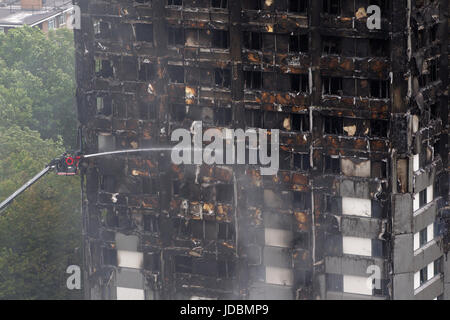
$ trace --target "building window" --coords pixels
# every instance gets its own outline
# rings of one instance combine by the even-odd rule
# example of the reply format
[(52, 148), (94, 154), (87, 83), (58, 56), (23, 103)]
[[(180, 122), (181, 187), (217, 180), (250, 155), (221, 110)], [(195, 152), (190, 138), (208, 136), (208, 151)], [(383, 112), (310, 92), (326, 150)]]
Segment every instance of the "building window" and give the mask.
[(342, 51), (341, 47), (342, 39), (337, 37), (324, 37), (323, 40), (323, 52), (324, 54), (333, 55), (340, 55)]
[(328, 291), (341, 292), (343, 291), (343, 275), (335, 274), (327, 274), (326, 277), (326, 286)]
[(66, 23), (65, 16), (64, 12), (63, 14), (57, 17), (58, 21), (58, 25), (61, 26), (65, 25)]
[(245, 87), (247, 89), (261, 89), (262, 87), (262, 72), (260, 71), (244, 71)]
[(370, 123), (370, 132), (373, 137), (380, 137), (382, 138), (387, 137), (388, 132), (388, 128), (389, 124), (388, 121), (380, 120), (371, 120)]
[(212, 35), (213, 33), (212, 43), (212, 47), (215, 48), (228, 49), (229, 47), (229, 32), (224, 30), (213, 30)]
[(136, 40), (138, 41), (153, 42), (153, 28), (152, 24), (148, 24), (138, 23), (139, 24), (135, 24), (135, 30)]
[(288, 0), (288, 5), (289, 3), (288, 10), (289, 12), (298, 13), (306, 13), (308, 8), (308, 0)]
[(246, 49), (255, 50), (261, 50), (262, 48), (262, 34), (257, 32), (244, 32), (244, 40), (243, 38), (244, 43), (243, 44)]
[(323, 12), (328, 14), (335, 15), (339, 15), (341, 11), (341, 1), (339, 0), (323, 0)]
[(427, 203), (427, 190), (426, 189), (422, 190), (419, 194), (419, 203), (420, 207), (422, 207), (426, 205)]
[(324, 173), (340, 174), (341, 173), (341, 169), (340, 158), (338, 157), (324, 156)]
[(228, 4), (228, 1), (226, 0), (211, 0), (211, 7), (214, 8), (219, 8), (226, 9)]
[(182, 6), (183, 2), (182, 0), (167, 0), (167, 4), (169, 5), (176, 6)]
[(51, 19), (49, 20), (48, 21), (48, 29), (51, 30), (55, 29), (56, 26), (55, 19)]
[(231, 71), (228, 69), (224, 69), (216, 68), (215, 71), (215, 85), (220, 87), (229, 88), (230, 88), (231, 84)]
[(336, 134), (338, 135), (343, 134), (343, 118), (335, 117), (330, 117), (328, 116), (323, 118), (324, 124), (324, 133), (327, 134)]
[(310, 130), (310, 126), (309, 115), (305, 114), (292, 114), (292, 130), (295, 131), (303, 132), (307, 132)]
[(251, 10), (262, 10), (263, 8), (263, 0), (246, 0), (242, 1), (242, 6), (244, 9)]
[(180, 66), (169, 65), (168, 67), (169, 81), (172, 83), (183, 83), (185, 82), (184, 77), (185, 70), (184, 67)]
[(309, 82), (308, 75), (292, 74), (290, 74), (291, 91), (299, 92), (304, 93), (308, 93), (309, 89)]
[(290, 35), (289, 46), (289, 52), (292, 53), (297, 53), (299, 52), (304, 53), (308, 52), (309, 46), (308, 40), (309, 41), (308, 35)]
[(338, 95), (342, 96), (343, 94), (343, 80), (342, 78), (330, 77), (323, 77), (323, 94), (330, 95)]
[(310, 168), (310, 155), (308, 154), (294, 154), (294, 166), (296, 170), (305, 171), (309, 170)]
[(106, 78), (114, 76), (113, 75), (113, 69), (111, 61), (99, 58), (96, 58), (95, 61), (95, 71), (97, 76)]
[(168, 44), (172, 46), (184, 46), (185, 42), (184, 35), (184, 30), (181, 28), (176, 28), (170, 27), (168, 30)]
[(373, 98), (385, 99), (389, 98), (389, 82), (385, 80), (370, 80), (370, 97)]
[(370, 54), (371, 56), (380, 57), (387, 57), (389, 54), (389, 41), (380, 39), (370, 39), (369, 44), (370, 50)]

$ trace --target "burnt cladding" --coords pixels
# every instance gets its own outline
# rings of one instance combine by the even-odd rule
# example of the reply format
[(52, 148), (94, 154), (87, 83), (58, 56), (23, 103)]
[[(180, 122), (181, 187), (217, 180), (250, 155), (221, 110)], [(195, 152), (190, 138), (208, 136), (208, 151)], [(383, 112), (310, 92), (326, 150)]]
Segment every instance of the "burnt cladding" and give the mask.
[[(81, 29), (76, 31), (79, 122), (83, 128), (86, 152), (94, 152), (170, 146), (173, 131), (180, 128), (190, 129), (201, 120), (204, 128), (248, 129), (259, 128), (280, 130), (279, 171), (273, 176), (262, 175), (257, 165), (174, 165), (170, 151), (124, 154), (91, 159), (83, 172), (83, 202), (86, 297), (92, 299), (427, 299), (447, 297), (450, 292), (443, 276), (448, 263), (442, 258), (446, 250), (446, 199), (448, 195), (448, 150), (447, 146), (448, 102), (447, 21), (448, 1), (372, 0), (267, 0), (263, 1), (211, 0), (73, 0), (81, 9)], [(381, 29), (368, 29), (371, 5), (381, 8)], [(375, 272), (374, 287), (367, 286), (367, 278)]]

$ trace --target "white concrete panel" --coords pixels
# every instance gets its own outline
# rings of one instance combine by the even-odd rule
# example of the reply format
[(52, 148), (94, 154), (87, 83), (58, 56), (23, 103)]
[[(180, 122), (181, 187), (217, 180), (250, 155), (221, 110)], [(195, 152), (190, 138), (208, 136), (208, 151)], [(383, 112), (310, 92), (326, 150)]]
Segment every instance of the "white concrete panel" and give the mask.
[(414, 195), (413, 206), (413, 210), (414, 212), (418, 210), (419, 208), (420, 210), (420, 204), (419, 193), (417, 193)]
[(118, 266), (120, 267), (124, 267), (137, 269), (141, 269), (143, 265), (143, 253), (141, 252), (137, 252), (122, 250), (118, 250), (117, 252), (118, 262)]
[(427, 242), (429, 242), (433, 240), (434, 238), (434, 226), (435, 225), (431, 224), (427, 226)]
[(117, 292), (117, 300), (143, 300), (145, 299), (144, 290), (140, 289), (127, 288), (121, 287), (117, 287), (116, 294)]
[(284, 285), (288, 286), (292, 286), (294, 277), (293, 273), (293, 269), (283, 268), (274, 267), (266, 266), (266, 283), (271, 284)]
[(414, 289), (416, 289), (420, 287), (420, 272), (416, 272), (414, 275)]
[(371, 256), (372, 254), (372, 240), (367, 238), (345, 237), (343, 237), (343, 253), (346, 254), (358, 255), (367, 256)]
[(413, 170), (414, 172), (419, 170), (420, 168), (420, 161), (419, 154), (417, 154), (413, 156)]
[(366, 295), (372, 295), (372, 288), (370, 284), (367, 280), (368, 280), (368, 277), (362, 277), (356, 276), (344, 275), (343, 278), (343, 291), (347, 293), (359, 294)]
[(415, 251), (419, 249), (420, 247), (420, 233), (418, 232), (414, 234), (414, 245), (413, 250)]
[(433, 185), (429, 185), (431, 186), (427, 187), (427, 203), (429, 203), (433, 201), (434, 196), (433, 189)]
[(266, 228), (265, 231), (265, 243), (267, 246), (271, 246), (288, 248), (292, 247), (293, 235), (292, 231), (285, 230), (279, 229)]
[(343, 215), (349, 215), (365, 217), (371, 217), (371, 200), (367, 199), (366, 199), (343, 197), (342, 200), (342, 211)]
[(430, 280), (434, 277), (434, 262), (430, 262), (432, 263), (428, 264), (427, 269), (427, 279)]

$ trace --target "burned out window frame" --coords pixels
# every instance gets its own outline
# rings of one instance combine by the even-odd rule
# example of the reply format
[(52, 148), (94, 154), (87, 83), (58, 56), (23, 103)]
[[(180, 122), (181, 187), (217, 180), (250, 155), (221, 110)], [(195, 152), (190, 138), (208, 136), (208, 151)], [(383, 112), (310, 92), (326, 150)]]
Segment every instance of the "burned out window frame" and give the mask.
[(323, 0), (322, 7), (322, 12), (331, 15), (335, 15), (339, 16), (341, 14), (342, 10), (342, 0)]
[[(184, 84), (186, 83), (185, 72), (185, 67), (182, 65), (168, 65), (167, 70), (167, 71), (169, 78), (169, 83), (176, 84)], [(182, 82), (180, 79), (182, 78), (178, 78), (180, 75), (181, 73), (183, 77), (183, 78)], [(176, 78), (178, 79), (173, 79)]]
[(256, 70), (244, 70), (244, 88), (250, 90), (261, 90), (263, 87), (262, 71)]
[(290, 79), (291, 91), (308, 94), (309, 92), (309, 78), (307, 74), (289, 74)]
[(322, 79), (322, 91), (323, 95), (334, 95), (343, 96), (343, 78), (341, 77), (323, 76)]
[(389, 80), (377, 79), (370, 79), (369, 82), (370, 87), (369, 92), (369, 97), (373, 99), (389, 99), (390, 97), (390, 84)]
[[(185, 36), (184, 29), (180, 27), (174, 27), (172, 26), (168, 28), (168, 45), (171, 46), (178, 47), (185, 46)], [(181, 34), (176, 34), (179, 33)]]
[(243, 47), (248, 50), (262, 50), (263, 46), (263, 36), (261, 32), (249, 31), (244, 31), (243, 34)]
[(329, 55), (341, 55), (342, 53), (342, 39), (341, 37), (331, 36), (323, 36), (322, 39), (322, 54)]
[(220, 9), (227, 9), (228, 7), (228, 0), (210, 0), (210, 6), (211, 8)]
[(338, 117), (328, 116), (324, 116), (323, 119), (323, 133), (325, 134), (338, 135), (343, 135), (344, 133), (344, 118)]
[(228, 30), (214, 29), (212, 31), (211, 48), (216, 49), (221, 49), (226, 50), (230, 48), (230, 35)]
[(288, 13), (299, 14), (304, 14), (308, 13), (309, 6), (308, 1), (309, 0), (287, 0), (287, 11)]
[(231, 70), (228, 68), (215, 68), (214, 71), (214, 78), (215, 86), (223, 88), (228, 88), (228, 90), (231, 86)]
[(308, 34), (298, 33), (299, 34), (294, 34), (289, 36), (289, 41), (288, 52), (291, 53), (308, 53), (309, 51), (309, 36)]
[(323, 173), (328, 174), (340, 174), (342, 173), (341, 166), (341, 158), (338, 156), (334, 156), (324, 155), (323, 160), (324, 160), (323, 165)]

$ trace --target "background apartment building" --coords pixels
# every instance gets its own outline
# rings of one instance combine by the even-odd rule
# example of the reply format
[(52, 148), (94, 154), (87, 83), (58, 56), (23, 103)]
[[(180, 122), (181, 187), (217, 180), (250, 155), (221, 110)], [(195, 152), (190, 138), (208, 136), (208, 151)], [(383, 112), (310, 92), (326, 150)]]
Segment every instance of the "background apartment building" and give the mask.
[(73, 8), (71, 0), (0, 0), (0, 32), (7, 32), (9, 29), (21, 27), (25, 25), (39, 28), (44, 32), (55, 29), (68, 27), (72, 22), (73, 17), (72, 12)]
[[(169, 146), (172, 132), (178, 128), (190, 129), (194, 121), (203, 121), (203, 128), (263, 128), (281, 130), (280, 170), (276, 176), (262, 176), (257, 165), (173, 165), (168, 151), (126, 154), (93, 159), (83, 173), (83, 198), (85, 281), (86, 298), (97, 299), (422, 299), (449, 298), (449, 265), (445, 259), (448, 247), (446, 200), (448, 196), (448, 25), (448, 1), (380, 0), (227, 0), (74, 0), (82, 12), (81, 29), (76, 31), (79, 122), (83, 128), (86, 152)], [(382, 9), (381, 29), (367, 29), (367, 7), (376, 4)], [(373, 271), (380, 271), (380, 284), (371, 290), (366, 282)]]

